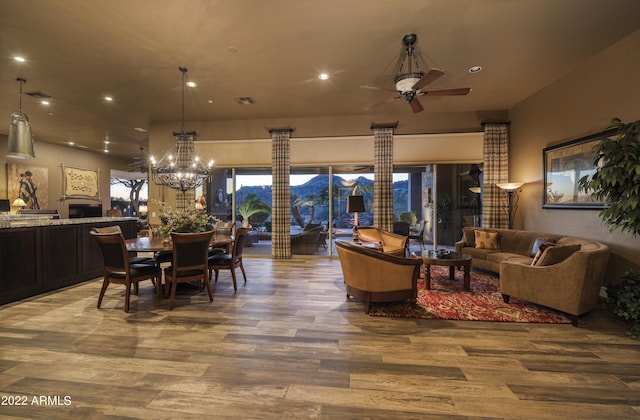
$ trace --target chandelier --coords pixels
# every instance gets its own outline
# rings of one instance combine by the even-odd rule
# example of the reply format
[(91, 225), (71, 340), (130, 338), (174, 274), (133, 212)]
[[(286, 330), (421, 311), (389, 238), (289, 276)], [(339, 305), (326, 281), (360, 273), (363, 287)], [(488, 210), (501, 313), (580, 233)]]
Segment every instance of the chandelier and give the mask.
[(159, 180), (162, 184), (174, 189), (184, 192), (201, 186), (204, 182), (210, 178), (213, 161), (206, 165), (201, 162), (195, 152), (195, 141), (196, 131), (187, 132), (184, 128), (184, 112), (185, 106), (184, 101), (185, 75), (188, 69), (184, 67), (179, 67), (179, 70), (182, 74), (182, 104), (181, 131), (172, 133), (176, 137), (176, 142), (165, 154), (158, 162), (152, 157), (150, 157), (152, 177), (153, 180)]

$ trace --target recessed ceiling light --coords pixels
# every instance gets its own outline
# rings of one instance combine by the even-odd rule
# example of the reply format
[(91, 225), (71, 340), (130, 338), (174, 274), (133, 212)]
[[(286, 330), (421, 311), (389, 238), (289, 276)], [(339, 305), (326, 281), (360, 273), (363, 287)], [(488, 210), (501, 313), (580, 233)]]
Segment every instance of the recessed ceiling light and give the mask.
[(49, 101), (43, 100), (41, 102), (42, 105), (49, 105), (50, 103)]
[(20, 62), (24, 62), (27, 60), (24, 57), (16, 56), (15, 55), (14, 60)]
[(195, 88), (196, 86), (197, 88), (197, 83), (192, 81), (190, 81), (186, 83), (187, 86)]
[(140, 127), (137, 127), (133, 129), (136, 131), (142, 132), (146, 132), (149, 131), (145, 129)]
[(113, 101), (113, 97), (107, 96), (105, 96), (104, 99), (105, 101), (109, 102)]
[(213, 104), (214, 101), (210, 99), (211, 100), (206, 101), (210, 104)]
[(75, 142), (71, 141), (70, 141), (66, 143), (70, 146), (74, 146), (75, 144)]
[(474, 67), (470, 67), (468, 71), (473, 74), (473, 73), (477, 73), (481, 71), (482, 69), (482, 67), (480, 66), (472, 66)]
[(318, 76), (319, 79), (322, 80), (328, 80), (330, 76), (328, 75), (330, 74), (324, 73), (320, 73)]

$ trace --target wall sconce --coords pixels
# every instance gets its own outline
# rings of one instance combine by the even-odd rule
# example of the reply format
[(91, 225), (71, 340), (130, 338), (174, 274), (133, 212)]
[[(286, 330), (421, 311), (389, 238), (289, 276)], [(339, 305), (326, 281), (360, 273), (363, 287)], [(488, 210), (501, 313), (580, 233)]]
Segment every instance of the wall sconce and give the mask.
[(352, 195), (347, 197), (347, 213), (354, 213), (353, 239), (354, 242), (359, 242), (359, 239), (357, 231), (359, 223), (358, 220), (358, 212), (365, 212), (364, 199), (362, 195)]
[(524, 183), (513, 182), (509, 183), (500, 183), (496, 184), (496, 186), (507, 193), (507, 205), (506, 209), (508, 213), (508, 225), (509, 229), (513, 229), (513, 222), (516, 211), (517, 211), (519, 198), (518, 193), (521, 189)]

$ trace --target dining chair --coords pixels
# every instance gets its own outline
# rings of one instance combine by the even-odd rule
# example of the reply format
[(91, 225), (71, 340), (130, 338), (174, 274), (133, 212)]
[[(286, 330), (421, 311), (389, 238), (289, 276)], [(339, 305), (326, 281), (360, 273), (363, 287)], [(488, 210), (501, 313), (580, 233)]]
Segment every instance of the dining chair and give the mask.
[[(129, 253), (129, 264), (157, 264), (155, 257), (131, 255), (137, 253)], [(99, 227), (93, 227), (92, 231), (99, 233), (122, 233), (120, 226), (114, 225), (115, 226)]]
[(121, 232), (102, 233), (91, 230), (90, 235), (96, 239), (102, 251), (104, 263), (104, 278), (97, 304), (97, 308), (100, 308), (105, 293), (110, 283), (121, 284), (125, 285), (125, 312), (129, 312), (130, 303), (131, 285), (135, 285), (134, 294), (138, 293), (137, 285), (141, 281), (149, 279), (155, 284), (157, 295), (161, 296), (160, 284), (161, 272), (160, 268), (154, 264), (144, 264), (130, 263), (129, 256), (125, 245), (124, 238)]
[(182, 283), (198, 281), (201, 289), (203, 281), (207, 289), (210, 301), (213, 302), (213, 294), (209, 280), (208, 259), (208, 253), (210, 240), (213, 235), (213, 231), (195, 233), (180, 233), (172, 232), (171, 236), (173, 244), (173, 252), (171, 266), (164, 268), (165, 282), (165, 296), (168, 296), (170, 286), (170, 310), (174, 308), (175, 295), (178, 283)]
[(215, 283), (218, 279), (219, 270), (230, 270), (233, 279), (234, 291), (237, 291), (237, 283), (235, 269), (239, 267), (241, 269), (245, 285), (246, 283), (246, 275), (242, 261), (242, 256), (249, 229), (247, 228), (238, 228), (236, 232), (231, 254), (214, 254), (208, 258), (209, 277), (211, 277), (211, 273), (215, 271)]

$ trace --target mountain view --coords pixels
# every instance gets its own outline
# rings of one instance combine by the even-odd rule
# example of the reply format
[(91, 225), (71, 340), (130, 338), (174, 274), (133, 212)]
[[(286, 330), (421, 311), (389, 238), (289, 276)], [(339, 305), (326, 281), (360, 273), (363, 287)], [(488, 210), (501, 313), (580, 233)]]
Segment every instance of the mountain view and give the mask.
[[(304, 184), (290, 187), (291, 193), (292, 206), (297, 207), (303, 220), (307, 223), (327, 223), (329, 214), (328, 205), (328, 195), (329, 175), (324, 174), (315, 176)], [(347, 196), (351, 194), (355, 185), (359, 187), (360, 194), (364, 196), (365, 206), (368, 212), (359, 214), (360, 224), (365, 226), (371, 224), (372, 220), (373, 192), (374, 181), (368, 178), (360, 176), (354, 180), (347, 180), (339, 176), (333, 175), (334, 226), (339, 227), (347, 227), (352, 221), (353, 215), (346, 212), (346, 206)], [(239, 205), (248, 194), (254, 194), (261, 200), (271, 206), (272, 202), (272, 185), (262, 186), (243, 186), (238, 190), (237, 197)], [(394, 208), (394, 214), (408, 210), (408, 180), (393, 182)]]

